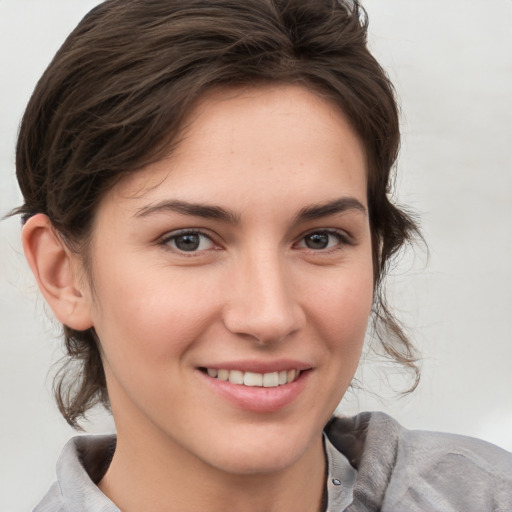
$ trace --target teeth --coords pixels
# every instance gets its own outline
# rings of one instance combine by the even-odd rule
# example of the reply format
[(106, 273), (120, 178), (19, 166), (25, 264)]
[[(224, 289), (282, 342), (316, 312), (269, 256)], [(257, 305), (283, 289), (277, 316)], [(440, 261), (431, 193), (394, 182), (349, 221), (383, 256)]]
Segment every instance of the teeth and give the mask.
[(271, 373), (267, 373), (263, 375), (263, 387), (277, 387), (279, 378), (278, 379), (278, 374), (277, 372), (273, 372)]
[(263, 384), (263, 375), (258, 373), (250, 372), (245, 372), (244, 375), (243, 380), (243, 384), (246, 386), (257, 386), (261, 387)]
[(217, 378), (220, 380), (227, 381), (229, 378), (229, 370), (218, 370), (218, 373)]
[(243, 384), (244, 380), (244, 376), (243, 372), (236, 370), (231, 370), (229, 373), (229, 382), (240, 385)]
[(252, 372), (244, 372), (237, 370), (215, 369), (207, 368), (206, 371), (209, 376), (224, 381), (229, 381), (230, 383), (252, 387), (275, 387), (290, 383), (297, 379), (300, 374), (300, 370), (285, 370), (277, 372), (272, 372), (263, 374)]

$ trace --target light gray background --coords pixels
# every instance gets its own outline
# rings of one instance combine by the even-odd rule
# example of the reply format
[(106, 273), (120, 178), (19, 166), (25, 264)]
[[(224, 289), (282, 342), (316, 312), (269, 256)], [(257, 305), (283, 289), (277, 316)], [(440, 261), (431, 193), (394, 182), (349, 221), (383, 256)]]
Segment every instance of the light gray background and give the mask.
[[(512, 0), (365, 0), (370, 16), (370, 43), (376, 55), (390, 73), (402, 102), (403, 146), (399, 165), (398, 198), (421, 214), (423, 229), (431, 251), (428, 266), (421, 250), (409, 254), (389, 282), (393, 301), (423, 354), (423, 379), (416, 393), (404, 399), (392, 398), (386, 379), (395, 387), (401, 380), (393, 368), (389, 380), (371, 364), (364, 365), (360, 376), (370, 390), (389, 398), (380, 401), (371, 392), (350, 393), (340, 410), (350, 413), (365, 409), (382, 409), (392, 414), (409, 427), (457, 432), (480, 437), (512, 450), (512, 93)], [(22, 256), (19, 238), (19, 218), (0, 222), (0, 512), (30, 510), (54, 479), (54, 463), (66, 439), (74, 434), (57, 413), (50, 394), (52, 364), (59, 356), (58, 328), (51, 321)], [(37, 80), (66, 35), (96, 0), (0, 0), (0, 211), (2, 215), (21, 202), (14, 175), (14, 148), (17, 128), (24, 107)], [(89, 430), (96, 432), (112, 428), (110, 420), (100, 413)]]

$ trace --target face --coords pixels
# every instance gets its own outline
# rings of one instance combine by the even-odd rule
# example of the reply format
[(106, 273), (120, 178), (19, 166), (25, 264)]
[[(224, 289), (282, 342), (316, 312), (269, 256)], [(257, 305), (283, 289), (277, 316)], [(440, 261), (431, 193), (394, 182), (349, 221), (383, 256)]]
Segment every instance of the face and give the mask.
[(103, 198), (96, 215), (91, 248), (93, 289), (89, 296), (92, 322), (99, 337), (113, 411), (120, 438), (142, 439), (223, 471), (243, 474), (274, 471), (295, 465), (319, 444), (323, 427), (347, 389), (358, 364), (372, 302), (373, 284), (371, 242), (366, 199), (366, 166), (363, 146), (341, 112), (333, 105), (302, 87), (284, 85), (240, 91), (218, 91), (203, 98), (191, 113), (185, 135), (171, 156), (122, 180)]

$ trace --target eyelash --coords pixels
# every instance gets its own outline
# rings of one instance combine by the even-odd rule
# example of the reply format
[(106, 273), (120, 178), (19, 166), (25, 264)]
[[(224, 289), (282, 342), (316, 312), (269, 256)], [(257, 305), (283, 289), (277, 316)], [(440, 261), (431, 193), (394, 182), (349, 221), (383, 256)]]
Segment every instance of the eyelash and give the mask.
[[(295, 245), (304, 244), (302, 247), (313, 253), (328, 253), (342, 249), (345, 245), (353, 245), (353, 242), (345, 232), (333, 229), (317, 229), (304, 234)], [(207, 239), (214, 247), (216, 244), (212, 236), (198, 229), (186, 229), (175, 232), (172, 232), (166, 235), (158, 241), (158, 245), (162, 246), (168, 249), (176, 252), (181, 255), (189, 257), (193, 257), (216, 248), (198, 249), (188, 251), (181, 249), (175, 245), (172, 248), (171, 242), (175, 241), (181, 237), (192, 236), (198, 236)], [(313, 235), (328, 235), (336, 238), (338, 243), (333, 246), (324, 248), (316, 249), (307, 246), (305, 240)]]
[(353, 241), (350, 238), (345, 232), (333, 229), (317, 229), (311, 231), (307, 233), (301, 237), (299, 243), (306, 243), (305, 240), (313, 235), (325, 235), (332, 236), (336, 238), (338, 243), (333, 246), (321, 249), (316, 249), (310, 248), (306, 246), (305, 248), (310, 251), (314, 253), (328, 253), (339, 250), (348, 245), (354, 245)]
[(216, 245), (211, 235), (197, 229), (184, 229), (176, 232), (172, 232), (166, 235), (158, 241), (158, 245), (163, 246), (163, 247), (176, 252), (181, 255), (189, 257), (192, 257), (212, 249), (206, 249), (189, 251), (183, 250), (176, 246), (172, 247), (170, 244), (180, 238), (188, 235), (191, 236), (198, 236), (206, 239), (214, 246)]

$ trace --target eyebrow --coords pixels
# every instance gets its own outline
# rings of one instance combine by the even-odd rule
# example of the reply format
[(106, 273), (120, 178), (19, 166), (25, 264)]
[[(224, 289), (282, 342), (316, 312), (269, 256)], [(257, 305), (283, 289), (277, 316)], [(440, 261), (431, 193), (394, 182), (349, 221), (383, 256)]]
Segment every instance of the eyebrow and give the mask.
[(367, 208), (357, 199), (353, 197), (343, 197), (326, 203), (309, 206), (302, 209), (300, 211), (296, 217), (297, 222), (308, 220), (312, 220), (337, 214), (353, 210), (358, 211), (367, 216), (368, 215)]
[(181, 214), (188, 215), (210, 219), (220, 220), (230, 224), (238, 224), (240, 221), (240, 216), (223, 208), (216, 206), (206, 205), (199, 203), (193, 203), (177, 200), (166, 200), (156, 204), (144, 207), (138, 210), (135, 217), (146, 217), (155, 214), (167, 212), (176, 212)]
[[(218, 206), (207, 205), (199, 203), (193, 203), (177, 200), (165, 200), (153, 205), (146, 206), (139, 209), (135, 215), (138, 218), (171, 211), (186, 215), (218, 220), (235, 225), (240, 222), (240, 215), (234, 212), (230, 211)], [(355, 210), (367, 215), (367, 210), (361, 202), (353, 197), (344, 197), (321, 204), (317, 204), (306, 207), (300, 210), (296, 217), (296, 222), (311, 220), (346, 212), (346, 211)]]

